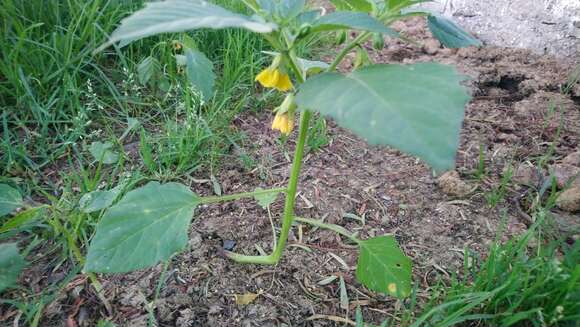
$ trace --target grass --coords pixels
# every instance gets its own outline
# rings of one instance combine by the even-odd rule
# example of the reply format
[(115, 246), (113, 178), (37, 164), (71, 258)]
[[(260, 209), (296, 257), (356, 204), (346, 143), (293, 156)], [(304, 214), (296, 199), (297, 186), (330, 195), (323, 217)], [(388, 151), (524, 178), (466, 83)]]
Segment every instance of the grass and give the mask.
[(436, 287), (433, 293), (432, 305), (410, 326), (430, 325), (435, 326), (450, 326), (461, 323), (477, 322), (492, 326), (536, 326), (557, 325), (574, 326), (580, 317), (580, 247), (578, 243), (570, 245), (563, 241), (553, 241), (545, 245), (540, 241), (533, 247), (531, 240), (537, 240), (541, 233), (545, 212), (539, 212), (536, 223), (522, 236), (502, 244), (498, 241), (494, 242), (484, 260), (466, 250), (463, 278), (454, 277), (449, 285)]

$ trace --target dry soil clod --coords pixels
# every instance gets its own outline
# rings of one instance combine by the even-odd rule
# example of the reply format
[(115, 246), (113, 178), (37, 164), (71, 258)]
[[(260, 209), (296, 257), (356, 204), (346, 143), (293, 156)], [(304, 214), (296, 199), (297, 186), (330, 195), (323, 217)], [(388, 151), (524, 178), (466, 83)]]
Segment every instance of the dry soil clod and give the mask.
[(471, 192), (472, 188), (469, 184), (461, 179), (457, 171), (453, 170), (454, 171), (449, 171), (440, 176), (437, 181), (438, 185), (444, 193), (450, 196), (459, 197), (463, 197), (467, 195)]
[(572, 187), (568, 189), (561, 193), (556, 202), (557, 206), (563, 210), (570, 212), (575, 212), (580, 211), (580, 186), (575, 186), (577, 187)]

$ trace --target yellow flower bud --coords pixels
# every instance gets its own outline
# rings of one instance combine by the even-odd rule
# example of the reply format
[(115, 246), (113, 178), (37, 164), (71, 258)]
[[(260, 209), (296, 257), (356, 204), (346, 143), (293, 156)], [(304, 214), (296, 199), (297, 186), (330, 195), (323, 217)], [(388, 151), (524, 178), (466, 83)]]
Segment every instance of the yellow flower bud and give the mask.
[(287, 135), (291, 133), (294, 128), (294, 121), (293, 116), (288, 113), (283, 113), (275, 115), (271, 128), (274, 130), (279, 130), (282, 134)]

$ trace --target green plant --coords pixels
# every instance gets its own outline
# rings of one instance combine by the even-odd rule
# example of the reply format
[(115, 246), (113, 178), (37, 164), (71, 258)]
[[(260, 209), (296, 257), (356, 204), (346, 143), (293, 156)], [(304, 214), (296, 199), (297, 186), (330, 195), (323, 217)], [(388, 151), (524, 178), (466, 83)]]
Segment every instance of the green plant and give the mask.
[[(391, 37), (400, 36), (387, 25), (407, 16), (402, 10), (423, 0), (395, 0), (381, 1), (353, 0), (333, 1), (340, 10), (323, 16), (320, 11), (306, 8), (304, 0), (248, 0), (242, 1), (254, 15), (250, 16), (233, 12), (208, 2), (199, 0), (171, 0), (150, 3), (136, 14), (125, 19), (100, 50), (119, 41), (123, 45), (158, 33), (172, 33), (201, 28), (242, 28), (259, 34), (275, 50), (266, 54), (272, 57), (271, 65), (256, 75), (256, 80), (265, 87), (285, 93), (285, 99), (275, 110), (272, 128), (288, 136), (293, 132), (296, 114), (300, 116), (294, 157), (287, 187), (220, 196), (200, 197), (185, 186), (177, 183), (160, 184), (152, 182), (129, 192), (104, 213), (89, 247), (84, 272), (125, 272), (150, 266), (166, 260), (187, 245), (187, 230), (197, 205), (254, 197), (262, 205), (272, 202), (280, 192), (285, 194), (285, 201), (281, 231), (272, 254), (255, 256), (226, 252), (227, 257), (240, 263), (275, 264), (280, 260), (294, 221), (332, 230), (358, 245), (360, 250), (356, 276), (367, 288), (402, 298), (411, 294), (411, 262), (399, 248), (393, 235), (385, 235), (363, 240), (340, 226), (327, 224), (315, 219), (295, 217), (294, 210), (295, 198), (312, 111), (334, 118), (339, 125), (350, 129), (373, 144), (387, 144), (419, 157), (439, 171), (453, 168), (464, 107), (469, 98), (460, 82), (463, 78), (453, 68), (433, 63), (409, 65), (372, 65), (367, 61), (360, 62), (360, 68), (347, 74), (337, 73), (336, 69), (348, 53), (378, 33)], [(314, 35), (321, 33), (354, 30), (360, 33), (347, 43), (330, 64), (299, 58), (296, 53)], [(455, 46), (478, 45), (476, 41), (443, 18), (428, 21), (443, 43)], [(205, 98), (214, 93), (207, 78), (208, 62), (198, 59), (200, 75), (192, 74), (191, 86)], [(199, 55), (197, 44), (183, 42), (184, 52)]]

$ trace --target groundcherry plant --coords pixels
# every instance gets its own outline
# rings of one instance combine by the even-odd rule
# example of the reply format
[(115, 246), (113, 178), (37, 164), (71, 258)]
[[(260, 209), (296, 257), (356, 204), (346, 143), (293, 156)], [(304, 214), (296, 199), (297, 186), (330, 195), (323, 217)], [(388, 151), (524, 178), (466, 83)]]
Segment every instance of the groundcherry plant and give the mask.
[[(296, 217), (294, 212), (296, 195), (309, 123), (314, 112), (330, 117), (337, 123), (364, 138), (371, 144), (388, 145), (418, 157), (438, 172), (453, 168), (465, 103), (469, 100), (466, 89), (460, 84), (463, 78), (453, 67), (434, 63), (402, 64), (372, 64), (362, 45), (371, 40), (375, 47), (380, 47), (383, 37), (406, 38), (388, 26), (397, 20), (411, 16), (425, 16), (433, 33), (444, 45), (452, 47), (479, 45), (478, 41), (444, 18), (409, 9), (423, 0), (331, 0), (337, 10), (327, 13), (321, 9), (309, 9), (304, 0), (243, 0), (252, 16), (233, 12), (209, 2), (200, 0), (168, 0), (161, 2), (152, 2), (123, 21), (107, 42), (99, 50), (116, 43), (122, 46), (139, 39), (161, 33), (174, 33), (197, 29), (242, 28), (262, 35), (271, 45), (272, 51), (263, 54), (271, 61), (254, 79), (262, 86), (284, 94), (284, 101), (274, 110), (271, 128), (289, 136), (297, 129), (296, 145), (288, 183), (285, 188), (257, 189), (252, 192), (220, 196), (200, 197), (183, 184), (151, 182), (126, 194), (114, 204), (107, 208), (90, 243), (84, 272), (120, 273), (145, 268), (167, 260), (186, 247), (189, 226), (196, 206), (246, 198), (255, 198), (260, 205), (267, 206), (282, 192), (285, 197), (284, 211), (281, 215), (281, 227), (271, 255), (255, 255), (226, 252), (226, 256), (238, 263), (276, 265), (283, 254), (291, 228), (295, 222), (332, 230), (358, 245), (360, 251), (356, 271), (356, 278), (369, 289), (403, 299), (411, 293), (411, 261), (400, 249), (393, 234), (364, 239), (338, 225), (328, 224), (319, 219)], [(211, 99), (214, 75), (212, 64), (191, 42), (183, 42), (183, 60), (191, 84), (206, 99)], [(307, 39), (317, 33), (336, 33), (344, 43), (331, 63), (326, 63), (297, 57), (296, 48), (305, 45)], [(366, 60), (359, 60), (355, 70), (347, 73), (337, 72), (337, 68), (347, 55), (354, 50)]]

